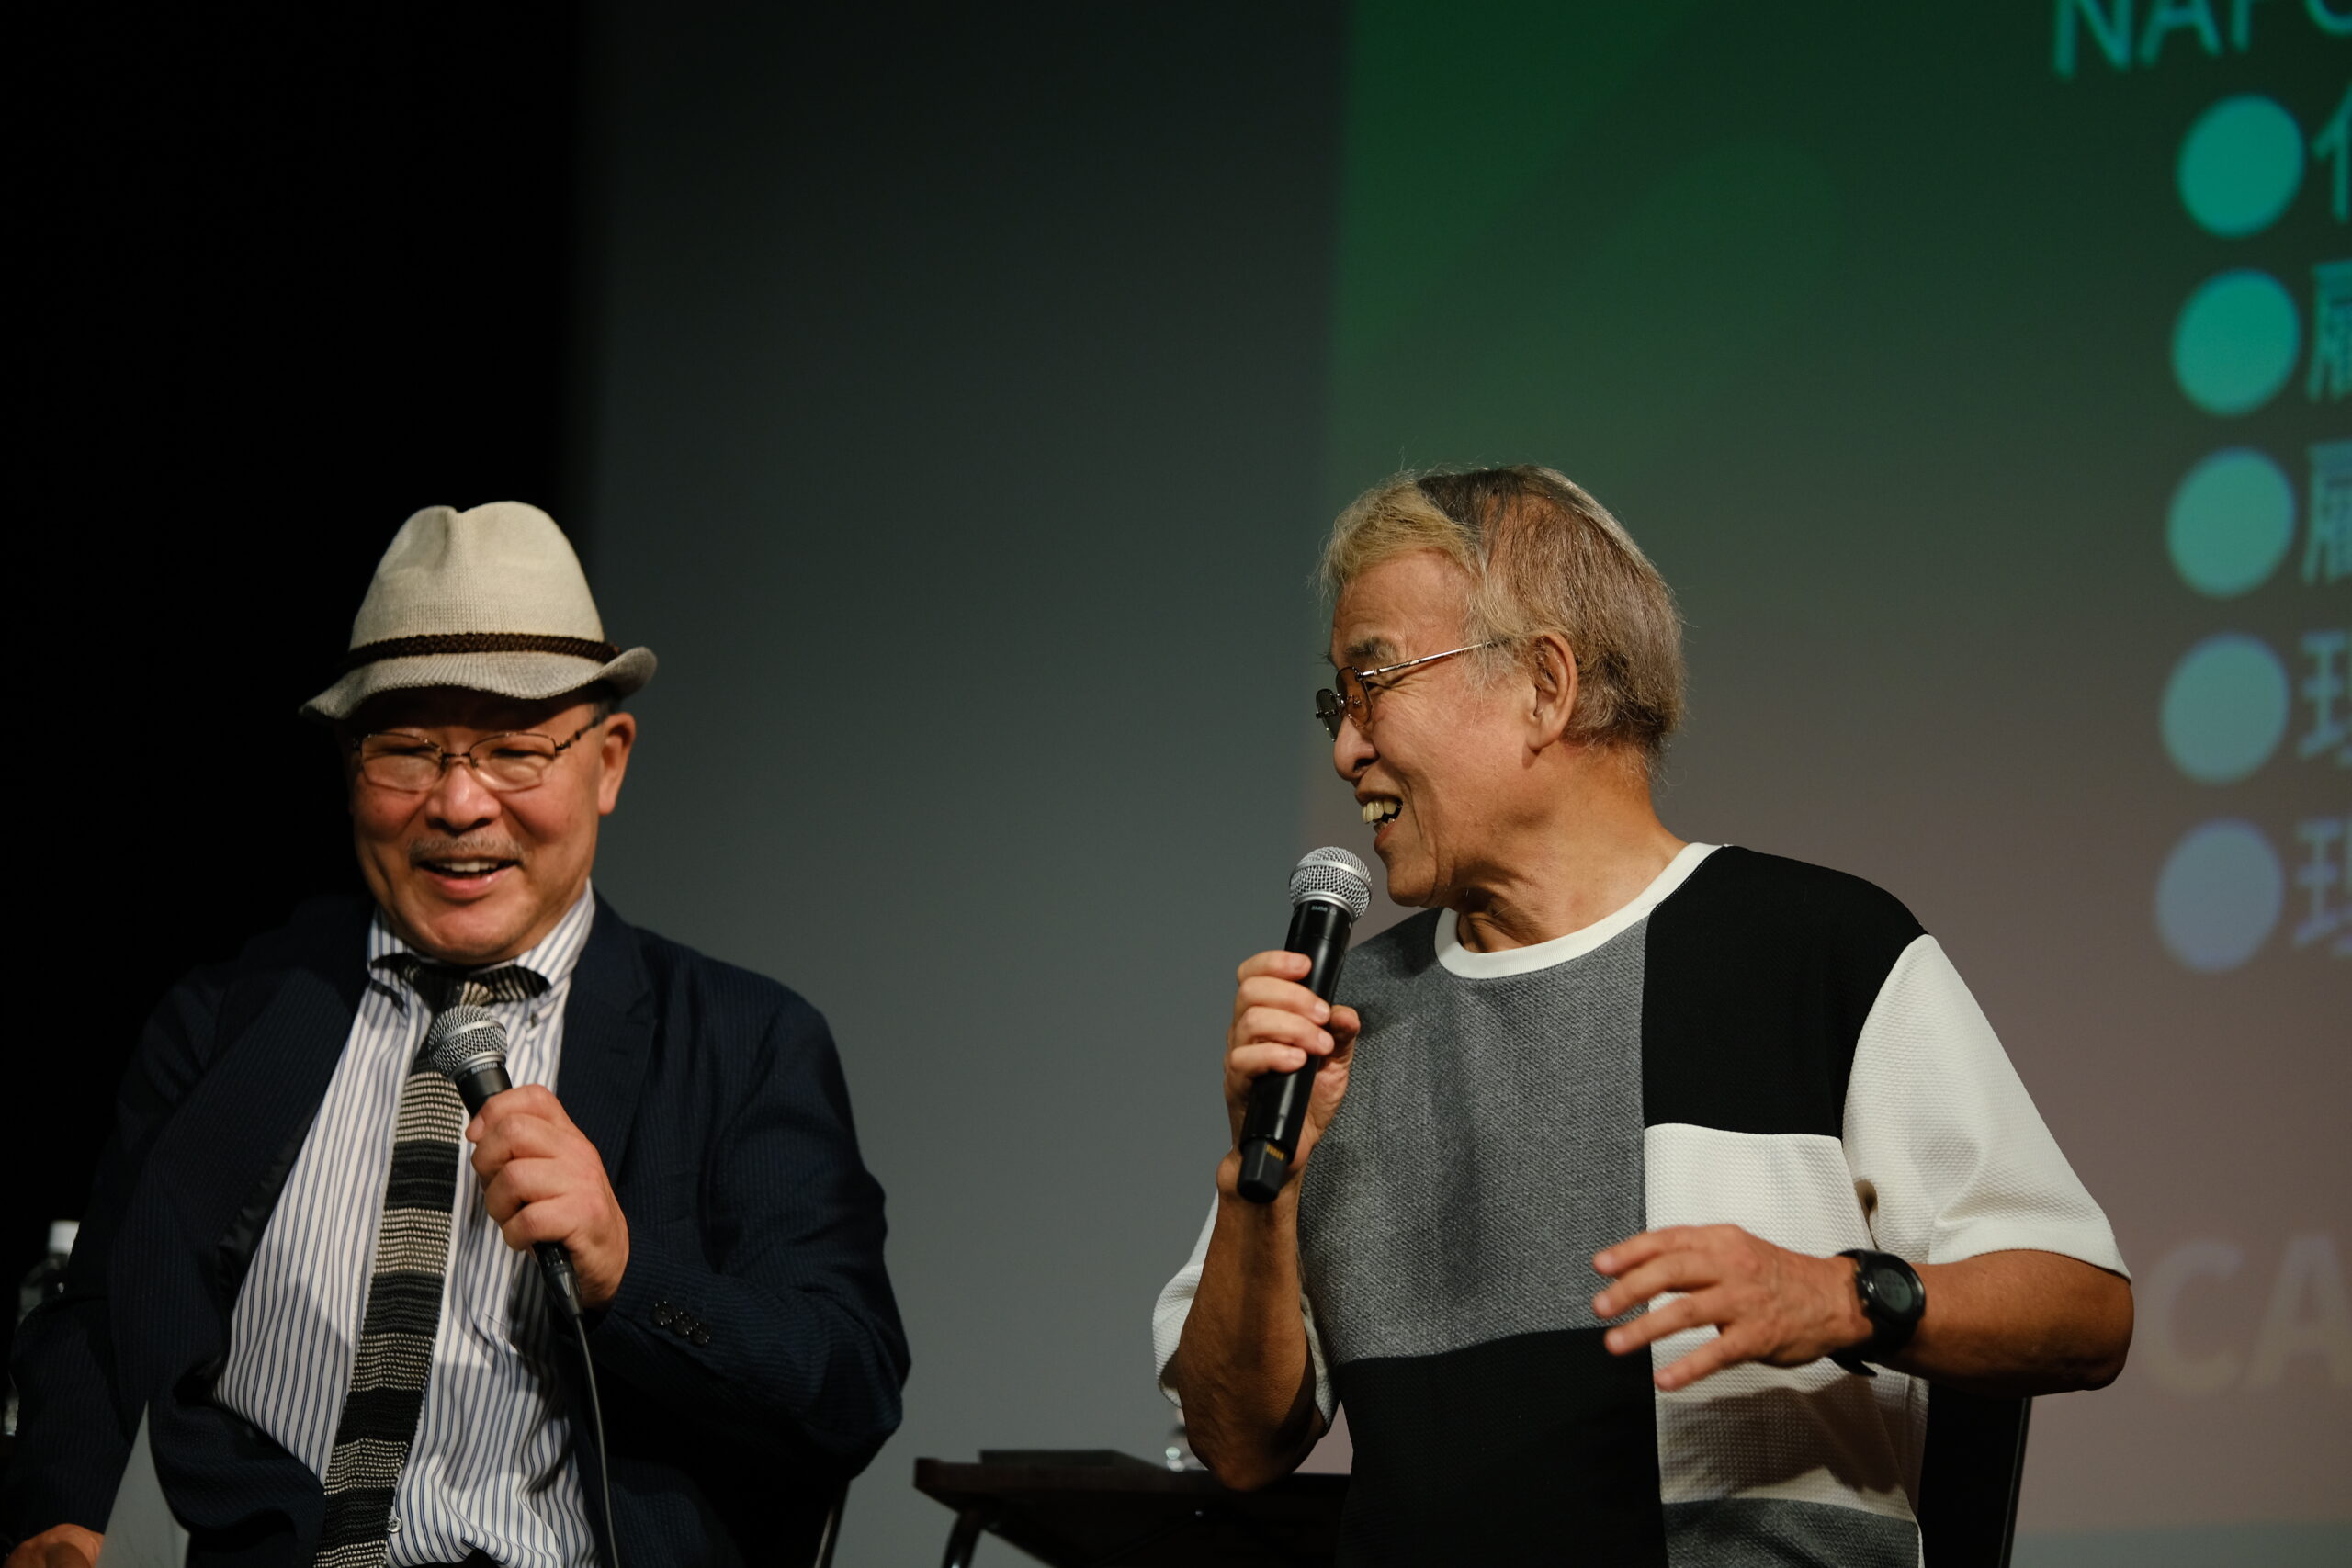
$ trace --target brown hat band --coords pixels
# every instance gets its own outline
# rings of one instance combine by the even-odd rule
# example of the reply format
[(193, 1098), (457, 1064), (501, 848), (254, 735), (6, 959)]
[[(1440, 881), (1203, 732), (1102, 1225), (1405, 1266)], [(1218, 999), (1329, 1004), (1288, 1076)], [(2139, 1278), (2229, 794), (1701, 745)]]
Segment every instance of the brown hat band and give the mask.
[(383, 660), (435, 655), (515, 652), (537, 652), (572, 656), (607, 664), (620, 656), (621, 649), (612, 643), (553, 635), (492, 633), (454, 633), (413, 636), (381, 640), (353, 648), (345, 656), (341, 668), (346, 672)]

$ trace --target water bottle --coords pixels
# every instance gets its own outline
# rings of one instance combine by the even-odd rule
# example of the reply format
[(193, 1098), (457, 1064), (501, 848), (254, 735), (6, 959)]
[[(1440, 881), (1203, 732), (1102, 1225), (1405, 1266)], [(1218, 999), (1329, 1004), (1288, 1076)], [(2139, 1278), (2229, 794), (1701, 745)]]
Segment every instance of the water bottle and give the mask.
[[(62, 1295), (64, 1289), (67, 1263), (78, 1234), (78, 1221), (53, 1221), (49, 1228), (47, 1254), (25, 1277), (19, 1288), (15, 1322), (20, 1325), (32, 1311), (43, 1302)], [(5, 1413), (0, 1413), (0, 1431), (12, 1436), (18, 1430), (18, 1398), (12, 1382), (6, 1394)]]

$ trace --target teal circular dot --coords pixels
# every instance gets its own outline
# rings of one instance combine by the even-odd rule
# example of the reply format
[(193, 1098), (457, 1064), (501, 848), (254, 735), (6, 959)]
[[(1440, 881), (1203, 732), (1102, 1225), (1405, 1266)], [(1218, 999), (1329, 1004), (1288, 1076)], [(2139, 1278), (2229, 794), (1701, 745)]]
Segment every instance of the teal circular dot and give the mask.
[(2221, 599), (2242, 594), (2266, 582), (2289, 550), (2295, 529), (2296, 498), (2292, 484), (2274, 462), (2257, 450), (2233, 448), (2210, 455), (2194, 467), (2176, 490), (2167, 516), (2166, 542), (2173, 563), (2184, 581), (2200, 592)]
[(2248, 777), (2267, 761), (2283, 739), (2290, 715), (2289, 682), (2284, 669), (2266, 643), (2247, 635), (2224, 633), (2203, 639), (2180, 659), (2168, 680), (2162, 701), (2160, 728), (2167, 753), (2183, 773), (2200, 784), (2232, 784)]
[(2171, 347), (2177, 379), (2190, 400), (2207, 412), (2225, 416), (2244, 414), (2263, 406), (2281, 389), (2291, 373), (2300, 345), (2300, 322), (2295, 305), (2286, 289), (2266, 272), (2238, 268), (2210, 278), (2190, 296), (2177, 322)]
[(2202, 824), (2183, 837), (2167, 858), (2158, 878), (2155, 900), (2156, 925), (2165, 946), (2186, 968), (2203, 973), (2219, 973), (2240, 967), (2258, 951), (2276, 927), (2284, 904), (2285, 880), (2276, 854), (2262, 831), (2242, 820), (2223, 819)]
[(2294, 118), (2274, 99), (2248, 93), (2221, 100), (2199, 117), (2184, 139), (2177, 168), (2178, 190), (2189, 215), (2213, 234), (2233, 238), (2256, 234), (2274, 222), (2292, 201), (2304, 174), (2303, 136)]

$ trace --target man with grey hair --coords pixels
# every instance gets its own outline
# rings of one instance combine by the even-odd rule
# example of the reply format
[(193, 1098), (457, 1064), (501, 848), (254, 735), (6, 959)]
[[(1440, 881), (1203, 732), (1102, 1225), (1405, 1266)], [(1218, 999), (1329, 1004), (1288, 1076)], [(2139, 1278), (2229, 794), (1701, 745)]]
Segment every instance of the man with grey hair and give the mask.
[[(610, 645), (571, 545), (543, 511), (509, 502), (416, 513), (390, 544), (358, 614), (343, 674), (302, 709), (334, 730), (367, 897), (317, 900), (230, 963), (192, 973), (157, 1009), (133, 1056), (62, 1294), (27, 1319), (14, 1357), (24, 1416), (0, 1509), (8, 1568), (89, 1568), (142, 1418), (166, 1501), (190, 1535), (190, 1564), (541, 1565), (769, 1561), (814, 1537), (834, 1495), (897, 1425), (908, 1353), (882, 1261), (882, 1192), (860, 1162), (838, 1059), (821, 1017), (786, 987), (627, 925), (589, 882), (602, 820), (616, 807), (639, 726), (617, 704), (653, 675), (651, 652)], [(500, 1048), (512, 1084), (469, 1107), (434, 1046), (459, 1025)]]
[(1344, 1404), (1355, 1453), (1341, 1556), (1347, 1563), (1580, 1560), (1614, 1563), (1913, 1565), (1928, 1385), (2014, 1395), (2104, 1385), (2120, 1370), (2132, 1330), (2131, 1291), (2107, 1221), (2066, 1164), (1949, 959), (1896, 900), (1860, 879), (1741, 849), (1682, 841), (1655, 814), (1650, 774), (1682, 706), (1679, 622), (1667, 586), (1612, 516), (1557, 472), (1519, 468), (1400, 479), (1369, 491), (1338, 520), (1325, 556), (1335, 681), (1317, 704), (1397, 902), (1427, 908), (1351, 954), (1337, 1006), (1313, 996), (1305, 957), (1263, 952), (1242, 964), (1225, 1047), (1224, 1092), (1236, 1135), (1257, 1078), (1318, 1065), (1290, 1181), (1270, 1205), (1244, 1201), (1228, 1152), (1207, 1226), (1154, 1314), (1162, 1389), (1181, 1404), (1193, 1449), (1230, 1485), (1260, 1485), (1295, 1466)]

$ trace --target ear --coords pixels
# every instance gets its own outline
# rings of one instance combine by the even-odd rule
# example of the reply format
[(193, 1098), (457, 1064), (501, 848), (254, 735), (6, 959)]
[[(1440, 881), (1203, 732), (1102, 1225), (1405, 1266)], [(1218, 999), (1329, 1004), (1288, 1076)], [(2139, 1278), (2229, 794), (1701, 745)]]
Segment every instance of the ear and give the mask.
[(1564, 739), (1568, 732), (1579, 690), (1577, 659), (1566, 637), (1549, 631), (1530, 639), (1523, 655), (1531, 698), (1530, 749), (1539, 751)]
[(600, 774), (598, 784), (598, 815), (609, 815), (616, 809), (637, 734), (637, 721), (634, 715), (624, 711), (612, 713), (605, 721), (599, 745)]

